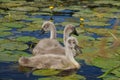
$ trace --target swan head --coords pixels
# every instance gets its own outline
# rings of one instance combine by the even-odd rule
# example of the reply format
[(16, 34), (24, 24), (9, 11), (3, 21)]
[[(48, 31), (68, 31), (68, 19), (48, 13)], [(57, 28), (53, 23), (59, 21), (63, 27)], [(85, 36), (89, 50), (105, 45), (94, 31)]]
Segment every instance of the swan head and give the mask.
[(20, 59), (18, 61), (21, 66), (28, 66), (28, 65), (30, 61), (28, 58), (24, 57), (20, 57)]
[(70, 34), (69, 35), (70, 37), (72, 33), (73, 34), (77, 36), (79, 35), (76, 29), (75, 30), (75, 26), (71, 24), (69, 24), (65, 26), (64, 33)]
[(41, 32), (42, 34), (51, 30), (53, 28), (51, 27), (55, 27), (54, 26), (53, 22), (49, 21), (45, 21), (42, 26)]
[(66, 41), (66, 47), (70, 48), (71, 49), (75, 49), (75, 50), (80, 52), (81, 53), (82, 53), (81, 49), (82, 48), (78, 46), (78, 41), (75, 37), (71, 36), (72, 37), (68, 37), (68, 39)]

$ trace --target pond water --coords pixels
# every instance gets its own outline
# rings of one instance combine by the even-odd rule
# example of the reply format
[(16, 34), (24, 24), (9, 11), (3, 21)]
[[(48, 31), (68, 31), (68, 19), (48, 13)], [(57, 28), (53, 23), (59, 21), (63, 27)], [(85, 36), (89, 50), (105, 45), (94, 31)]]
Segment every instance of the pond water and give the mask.
[[(28, 76), (27, 76), (25, 72), (21, 72), (19, 69), (19, 64), (16, 62), (0, 62), (0, 80), (37, 80), (38, 78), (42, 78), (46, 76), (33, 76), (31, 73), (28, 78)], [(96, 77), (100, 76), (103, 73), (100, 68), (93, 66), (86, 65), (84, 61), (80, 61), (81, 67), (80, 69), (76, 71), (78, 73), (76, 74), (82, 75), (86, 77), (86, 80), (102, 80)], [(9, 31), (13, 33), (13, 35), (9, 36), (7, 36), (7, 38), (11, 37), (14, 38), (20, 36), (32, 36), (37, 38), (40, 39), (47, 37), (49, 37), (49, 33), (43, 34), (45, 35), (40, 35), (40, 30), (32, 31), (24, 31), (20, 32), (16, 30), (18, 29), (14, 28), (11, 30)], [(51, 17), (54, 19), (54, 23), (60, 23), (65, 21), (65, 19), (70, 18), (72, 18), (78, 20), (77, 18), (73, 17), (70, 15), (68, 15), (69, 11), (70, 13), (74, 11), (65, 10), (61, 12), (67, 13), (67, 16), (66, 14), (64, 15), (56, 15)], [(34, 18), (41, 18), (45, 20), (49, 20), (51, 16), (43, 15), (37, 15), (33, 16), (29, 15), (29, 17)], [(63, 30), (64, 28), (63, 26), (59, 26), (59, 24), (56, 28), (58, 29), (56, 30)], [(96, 34), (92, 34), (94, 35), (90, 35), (95, 38), (99, 37), (101, 37)], [(63, 36), (63, 34), (57, 34), (57, 37), (62, 38)], [(23, 20), (21, 21), (25, 22), (29, 22), (31, 21)], [(115, 20), (111, 20), (110, 23), (113, 22)], [(1, 15), (0, 17), (2, 17)]]

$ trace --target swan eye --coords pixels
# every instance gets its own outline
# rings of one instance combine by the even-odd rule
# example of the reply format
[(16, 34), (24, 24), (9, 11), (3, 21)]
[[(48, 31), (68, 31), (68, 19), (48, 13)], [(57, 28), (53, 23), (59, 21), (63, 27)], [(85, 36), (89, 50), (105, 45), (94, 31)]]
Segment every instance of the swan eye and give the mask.
[(68, 43), (71, 44), (71, 40), (68, 40)]
[(74, 40), (73, 43), (74, 44), (76, 44)]

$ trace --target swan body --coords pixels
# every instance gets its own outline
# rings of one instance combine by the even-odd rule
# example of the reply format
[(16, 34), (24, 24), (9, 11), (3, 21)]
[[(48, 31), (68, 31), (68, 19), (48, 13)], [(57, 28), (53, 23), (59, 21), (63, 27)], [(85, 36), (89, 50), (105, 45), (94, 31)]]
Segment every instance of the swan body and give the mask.
[(75, 53), (74, 49), (77, 44), (77, 42), (76, 38), (72, 37), (71, 37), (69, 38), (68, 38), (65, 44), (65, 55), (58, 55), (52, 54), (38, 55), (27, 58), (28, 57), (22, 57), (19, 59), (19, 63), (21, 66), (32, 67), (38, 69), (59, 69), (63, 70), (74, 69), (79, 69), (80, 67), (79, 63), (74, 59), (74, 51)]
[(48, 21), (47, 21), (43, 23), (42, 28), (44, 31), (49, 31), (50, 29), (50, 35), (51, 33), (50, 38), (47, 38), (40, 40), (33, 50), (33, 55), (36, 55), (41, 53), (41, 49), (42, 51), (42, 55), (45, 51), (53, 49), (56, 47), (58, 47), (62, 49), (61, 47), (63, 46), (60, 44), (59, 43), (56, 39), (56, 30), (55, 26), (52, 22)]
[[(42, 27), (44, 31), (48, 31), (51, 30), (51, 37), (49, 38), (44, 39), (40, 40), (33, 50), (33, 55), (42, 54), (53, 54), (53, 53), (57, 55), (65, 55), (65, 50), (63, 46), (56, 40), (56, 35), (55, 37), (56, 33), (56, 30), (54, 24), (51, 22), (48, 21), (46, 22), (42, 25)], [(63, 40), (64, 38), (64, 42), (65, 44), (65, 40), (69, 37), (71, 33), (75, 31), (75, 27), (73, 25), (69, 24), (65, 26), (64, 32), (64, 36)]]

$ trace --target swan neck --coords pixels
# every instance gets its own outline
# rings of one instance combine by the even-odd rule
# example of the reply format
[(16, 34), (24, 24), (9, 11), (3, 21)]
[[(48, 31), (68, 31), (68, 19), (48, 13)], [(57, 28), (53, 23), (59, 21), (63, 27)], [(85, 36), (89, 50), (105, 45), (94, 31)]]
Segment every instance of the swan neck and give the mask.
[(70, 34), (70, 33), (67, 32), (67, 30), (64, 30), (64, 34), (63, 38), (64, 44), (65, 46), (65, 43)]
[(70, 62), (71, 60), (72, 64), (76, 66), (76, 68), (79, 68), (79, 63), (74, 59), (74, 55), (73, 50), (67, 47), (66, 48), (65, 50), (66, 56), (69, 60)]
[(49, 25), (51, 26), (50, 33), (50, 39), (56, 39), (56, 29), (54, 25), (53, 24)]

